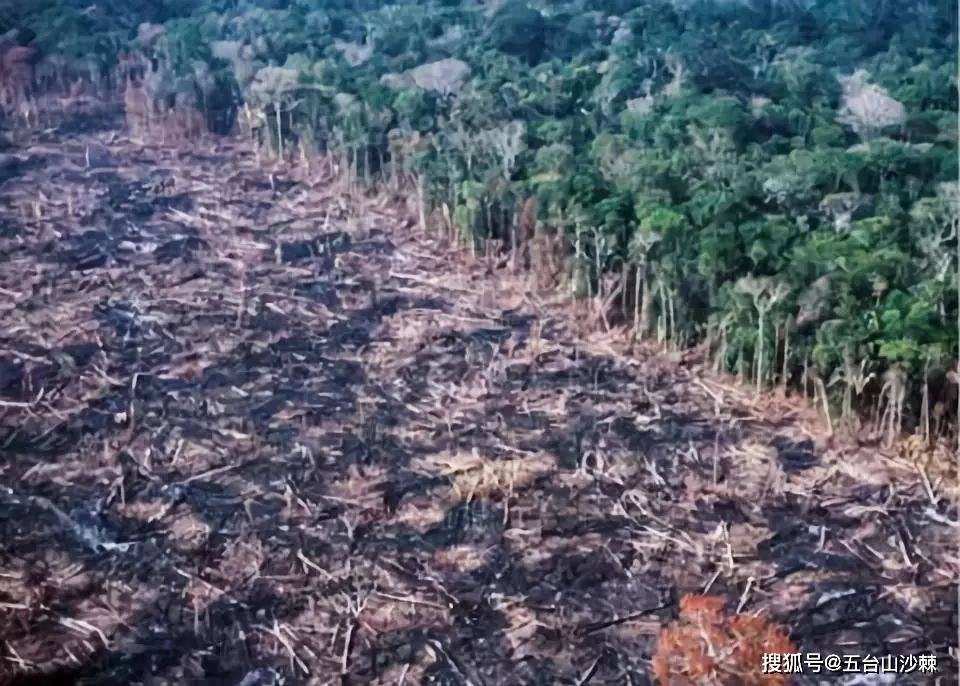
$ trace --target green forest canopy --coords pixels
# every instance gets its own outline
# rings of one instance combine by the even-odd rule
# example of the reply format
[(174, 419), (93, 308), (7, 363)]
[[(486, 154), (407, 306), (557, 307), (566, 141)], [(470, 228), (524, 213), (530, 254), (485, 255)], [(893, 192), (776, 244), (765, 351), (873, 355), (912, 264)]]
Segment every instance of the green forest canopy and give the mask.
[(89, 63), (80, 73), (108, 75), (122, 52), (138, 51), (156, 60), (167, 93), (189, 90), (215, 130), (228, 130), (241, 103), (260, 112), (269, 145), (340, 156), (358, 178), (401, 184), (415, 175), (430, 207), (447, 206), (462, 237), (475, 244), (494, 237), (510, 242), (524, 202), (535, 196), (539, 223), (566, 237), (579, 296), (597, 294), (602, 272), (621, 275), (625, 307), (638, 333), (678, 346), (707, 342), (716, 365), (762, 384), (779, 383), (817, 383), (846, 418), (876, 400), (895, 401), (903, 387), (908, 417), (926, 422), (956, 395), (948, 376), (958, 348), (957, 228), (958, 224), (957, 35), (955, 3), (942, 0), (891, 2), (864, 0), (672, 0), (547, 1), (207, 0), (125, 1), (9, 0), (0, 7), (0, 32), (36, 46), (48, 57), (64, 54)]

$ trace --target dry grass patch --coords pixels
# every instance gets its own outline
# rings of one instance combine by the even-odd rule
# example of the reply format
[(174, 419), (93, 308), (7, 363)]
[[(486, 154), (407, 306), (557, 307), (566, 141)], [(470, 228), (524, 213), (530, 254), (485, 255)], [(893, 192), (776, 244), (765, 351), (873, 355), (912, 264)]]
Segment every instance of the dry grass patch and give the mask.
[(170, 508), (170, 504), (158, 499), (152, 500), (130, 502), (118, 505), (117, 508), (121, 515), (127, 518), (147, 522), (155, 521), (163, 517)]
[(434, 476), (446, 476), (450, 481), (453, 492), (459, 501), (470, 502), (476, 499), (508, 497), (515, 492), (529, 488), (540, 478), (556, 470), (555, 458), (544, 453), (539, 453), (508, 460), (482, 457), (476, 449), (472, 452), (461, 452), (450, 455), (433, 455), (413, 460), (410, 465), (418, 471)]
[(169, 533), (175, 547), (179, 550), (185, 552), (195, 551), (204, 547), (208, 541), (211, 533), (211, 527), (191, 511), (182, 511), (170, 525)]
[(425, 683), (425, 677), (426, 667), (422, 665), (410, 664), (392, 666), (382, 673), (381, 678), (375, 683), (379, 684), (402, 685), (409, 684), (411, 685)]
[(539, 628), (548, 626), (539, 621), (537, 613), (520, 600), (512, 600), (508, 606), (499, 608), (507, 624), (504, 630), (504, 635), (512, 651), (514, 659), (520, 659), (529, 656), (536, 656), (539, 652), (536, 648), (536, 639)]
[(239, 585), (252, 578), (258, 576), (266, 556), (263, 544), (259, 538), (253, 537), (247, 540), (233, 540), (226, 545), (218, 568), (218, 576), (233, 585)]
[(403, 503), (394, 513), (393, 522), (422, 534), (440, 525), (444, 522), (449, 507), (457, 501), (452, 493), (452, 489), (447, 488), (435, 491), (432, 495), (409, 500)]
[(912, 436), (898, 445), (897, 458), (903, 463), (912, 467), (924, 483), (924, 488), (934, 498), (942, 495), (955, 500), (958, 494), (958, 477), (955, 446), (947, 445), (944, 440), (933, 444), (923, 440), (920, 436)]
[(225, 591), (210, 584), (197, 577), (191, 577), (187, 582), (183, 592), (185, 597), (189, 600), (189, 605), (196, 617), (201, 612), (225, 595)]
[(382, 504), (383, 493), (375, 489), (377, 484), (381, 484), (388, 480), (388, 473), (385, 468), (377, 466), (366, 466), (362, 474), (355, 465), (351, 465), (345, 474), (330, 482), (329, 487), (329, 495), (348, 504), (377, 508)]
[(375, 593), (370, 599), (362, 614), (363, 624), (377, 633), (398, 632), (415, 629), (445, 628), (451, 626), (453, 620), (449, 608), (439, 604), (412, 597), (407, 598), (392, 594), (387, 595)]
[(174, 451), (171, 466), (182, 465), (189, 465), (192, 474), (200, 474), (208, 470), (221, 466), (223, 462), (223, 456), (206, 445), (189, 439), (181, 439)]
[(433, 560), (439, 568), (465, 574), (473, 572), (483, 567), (487, 562), (487, 550), (473, 545), (459, 545), (448, 548), (442, 548), (434, 551)]

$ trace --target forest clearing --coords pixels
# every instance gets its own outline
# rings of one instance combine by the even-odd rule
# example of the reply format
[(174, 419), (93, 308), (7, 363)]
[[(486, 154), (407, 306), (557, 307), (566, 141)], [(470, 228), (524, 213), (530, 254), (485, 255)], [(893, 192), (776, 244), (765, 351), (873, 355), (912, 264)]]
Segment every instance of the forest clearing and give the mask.
[[(188, 146), (130, 139), (119, 111), (80, 113), (56, 126), (19, 132), (0, 187), (0, 448), (0, 618), (2, 683), (179, 684), (371, 683), (516, 684), (652, 683), (650, 663), (657, 637), (676, 615), (680, 596), (707, 592), (746, 614), (766, 612), (804, 653), (938, 654), (943, 685), (955, 670), (957, 556), (954, 476), (906, 453), (832, 442), (808, 402), (746, 387), (714, 374), (698, 352), (668, 353), (592, 322), (563, 292), (543, 290), (501, 256), (473, 256), (441, 236), (419, 232), (416, 216), (390, 195), (353, 192), (324, 166), (263, 161), (242, 141), (210, 137)], [(924, 674), (897, 683), (933, 683)], [(799, 674), (792, 683), (819, 683)]]

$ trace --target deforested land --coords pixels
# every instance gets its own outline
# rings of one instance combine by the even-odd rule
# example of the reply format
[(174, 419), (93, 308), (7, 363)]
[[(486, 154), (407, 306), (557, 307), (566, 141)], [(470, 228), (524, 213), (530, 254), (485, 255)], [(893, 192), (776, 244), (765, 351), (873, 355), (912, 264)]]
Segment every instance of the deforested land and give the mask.
[[(45, 0), (0, 5), (0, 684), (663, 684), (957, 683), (959, 194), (955, 3), (771, 2), (258, 2), (77, 2)], [(889, 674), (762, 673), (763, 653), (925, 657), (938, 671)]]

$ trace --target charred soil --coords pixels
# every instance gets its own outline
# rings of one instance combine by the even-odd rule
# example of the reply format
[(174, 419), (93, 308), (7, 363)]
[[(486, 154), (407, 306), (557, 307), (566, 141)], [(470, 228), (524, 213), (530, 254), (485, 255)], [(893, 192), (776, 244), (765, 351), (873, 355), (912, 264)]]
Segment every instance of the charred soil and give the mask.
[(956, 671), (947, 651), (957, 638), (955, 519), (947, 478), (871, 448), (825, 448), (801, 404), (753, 395), (708, 374), (696, 358), (627, 346), (622, 332), (586, 332), (559, 297), (538, 293), (526, 275), (491, 267), (418, 230), (406, 211), (386, 197), (357, 198), (320, 169), (265, 167), (239, 143), (215, 139), (187, 149), (133, 141), (123, 132), (66, 126), (18, 136), (0, 198), (0, 683), (175, 684), (645, 684), (653, 680), (650, 662), (660, 630), (677, 615), (679, 596), (709, 590), (745, 612), (762, 611), (784, 626), (797, 650), (827, 653), (938, 653), (942, 677)]

